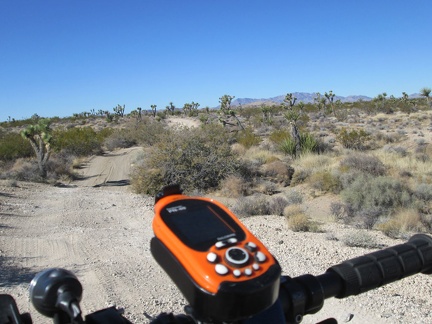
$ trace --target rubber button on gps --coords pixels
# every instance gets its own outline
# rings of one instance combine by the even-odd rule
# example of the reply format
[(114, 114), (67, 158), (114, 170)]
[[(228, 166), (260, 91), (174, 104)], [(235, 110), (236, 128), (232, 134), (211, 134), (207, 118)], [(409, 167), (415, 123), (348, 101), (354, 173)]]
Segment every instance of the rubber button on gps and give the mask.
[(226, 275), (229, 271), (227, 267), (221, 264), (216, 264), (215, 267), (215, 271), (220, 275)]
[(248, 244), (247, 242), (245, 246), (249, 251), (253, 252), (256, 251), (257, 247), (257, 245), (256, 244), (252, 242), (248, 242)]
[(266, 261), (266, 257), (263, 252), (258, 251), (255, 255), (256, 260), (261, 263)]
[(218, 257), (216, 253), (212, 252), (211, 252), (207, 254), (207, 259), (210, 263), (214, 263), (216, 262)]
[(236, 269), (233, 271), (233, 275), (236, 277), (240, 277), (241, 275), (241, 271), (238, 269)]

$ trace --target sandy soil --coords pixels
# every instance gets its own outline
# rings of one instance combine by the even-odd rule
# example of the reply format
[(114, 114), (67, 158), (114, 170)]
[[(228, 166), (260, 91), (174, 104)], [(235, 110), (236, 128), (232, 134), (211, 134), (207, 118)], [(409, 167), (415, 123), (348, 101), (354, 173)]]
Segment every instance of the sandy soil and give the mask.
[[(61, 267), (73, 271), (85, 287), (81, 306), (84, 314), (112, 305), (125, 308), (125, 316), (135, 323), (148, 323), (148, 317), (164, 311), (181, 312), (186, 303), (175, 286), (152, 258), (149, 248), (149, 243), (152, 236), (153, 198), (130, 193), (127, 183), (130, 167), (136, 155), (140, 154), (140, 149), (133, 148), (94, 158), (81, 170), (86, 179), (61, 187), (29, 183), (19, 183), (15, 187), (6, 181), (0, 182), (0, 292), (13, 294), (22, 312), (31, 312), (35, 323), (52, 323), (47, 319), (37, 314), (28, 300), (28, 284), (37, 272), (50, 267)], [(418, 275), (365, 294), (344, 300), (330, 299), (317, 315), (305, 317), (304, 323), (311, 323), (333, 316), (342, 322), (350, 320), (350, 323), (432, 323), (432, 278), (424, 275)], [(273, 216), (248, 217), (242, 221), (269, 247), (281, 264), (286, 274), (293, 276), (309, 273), (317, 275), (325, 271), (329, 266), (372, 251), (359, 248), (349, 248), (336, 240), (329, 241), (327, 233), (294, 233), (288, 230), (283, 217)], [(338, 239), (353, 230), (340, 225), (331, 224), (324, 228)], [(377, 233), (373, 233), (382, 244), (393, 245), (403, 242), (389, 239)], [(323, 207), (323, 203), (310, 205), (308, 212), (312, 214)]]

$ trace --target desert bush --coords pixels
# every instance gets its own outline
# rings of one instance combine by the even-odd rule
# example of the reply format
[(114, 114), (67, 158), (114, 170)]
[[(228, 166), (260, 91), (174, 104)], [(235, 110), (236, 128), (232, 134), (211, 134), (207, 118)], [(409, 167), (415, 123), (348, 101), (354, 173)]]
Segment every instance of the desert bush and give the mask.
[(137, 124), (129, 125), (129, 131), (130, 135), (139, 145), (146, 146), (151, 146), (157, 143), (162, 139), (170, 135), (169, 130), (165, 127), (163, 123), (159, 122), (153, 120), (146, 116), (141, 122)]
[(232, 209), (235, 214), (239, 216), (246, 216), (267, 215), (271, 214), (270, 211), (270, 206), (269, 199), (264, 195), (256, 195), (248, 197), (243, 197), (239, 198), (235, 204)]
[(354, 180), (348, 187), (341, 192), (341, 195), (346, 204), (348, 204), (354, 215), (360, 217), (363, 221), (364, 228), (372, 228), (378, 220), (380, 216), (389, 214), (398, 208), (408, 207), (412, 201), (411, 194), (408, 188), (399, 180), (386, 177), (374, 177), (362, 175)]
[(248, 183), (245, 180), (245, 179), (237, 175), (229, 175), (229, 176), (222, 180), (221, 183), (221, 193), (223, 196), (236, 198), (250, 194), (249, 193)]
[(257, 145), (261, 142), (261, 138), (255, 134), (251, 128), (246, 128), (246, 129), (238, 133), (237, 138), (237, 142), (242, 145), (247, 149), (253, 146)]
[(10, 179), (20, 181), (39, 182), (43, 182), (47, 180), (41, 177), (38, 171), (39, 169), (37, 161), (28, 159), (19, 158), (14, 162), (13, 166), (4, 172), (0, 175), (2, 179)]
[(360, 176), (346, 189), (341, 193), (346, 202), (352, 205), (355, 210), (360, 210), (363, 208), (381, 208), (385, 210), (400, 207), (408, 206), (411, 202), (411, 194), (408, 188), (401, 182), (399, 180), (386, 177), (376, 177)]
[(309, 177), (308, 181), (313, 188), (321, 191), (324, 192), (339, 193), (342, 189), (342, 185), (338, 177), (334, 176), (331, 172), (325, 171), (321, 171), (314, 173)]
[(270, 141), (271, 141), (276, 144), (279, 144), (285, 140), (285, 139), (290, 137), (290, 134), (288, 130), (284, 129), (276, 129), (278, 130), (274, 130), (269, 136)]
[(15, 160), (19, 158), (25, 158), (33, 156), (34, 152), (31, 146), (29, 141), (23, 138), (20, 134), (16, 133), (8, 132), (0, 132), (0, 160), (5, 161), (11, 161)]
[(393, 238), (399, 238), (403, 233), (416, 231), (414, 232), (422, 231), (423, 227), (421, 217), (417, 210), (413, 209), (401, 209), (393, 216), (386, 221), (378, 225), (377, 229), (381, 231), (386, 235)]
[(303, 196), (299, 191), (295, 190), (290, 190), (285, 194), (285, 198), (287, 201), (288, 205), (301, 204), (303, 201)]
[(342, 242), (347, 246), (352, 247), (358, 247), (371, 249), (380, 248), (383, 246), (377, 242), (374, 236), (373, 236), (366, 232), (360, 231), (357, 232), (351, 233), (346, 235), (342, 238)]
[(270, 201), (269, 208), (270, 214), (282, 216), (284, 212), (285, 207), (289, 204), (288, 200), (283, 197), (276, 197), (271, 200)]
[(240, 169), (240, 163), (232, 153), (228, 141), (228, 135), (222, 127), (217, 125), (206, 125), (202, 128), (173, 130), (166, 137), (161, 139), (151, 147), (141, 166), (137, 166), (133, 174), (132, 181), (135, 190), (140, 193), (153, 194), (163, 186), (176, 183), (181, 185), (186, 192), (196, 190), (205, 191), (218, 188), (222, 180), (233, 174), (237, 174)]
[(100, 154), (102, 151), (102, 143), (103, 139), (90, 127), (75, 127), (73, 128), (53, 131), (53, 149), (57, 152), (62, 151), (75, 156), (86, 156), (94, 154)]
[(384, 164), (377, 157), (363, 153), (353, 153), (344, 158), (340, 163), (340, 168), (343, 170), (352, 170), (356, 172), (361, 172), (369, 174), (373, 176), (383, 176), (386, 172), (386, 168)]
[(414, 196), (418, 199), (425, 202), (432, 201), (432, 184), (427, 184), (421, 183), (423, 184), (418, 184), (414, 191)]
[(295, 168), (291, 181), (291, 186), (293, 186), (301, 184), (305, 182), (311, 174), (311, 170), (307, 169), (297, 168)]
[(337, 137), (337, 138), (342, 145), (344, 147), (350, 149), (359, 150), (363, 150), (367, 148), (367, 141), (368, 141), (370, 137), (371, 136), (362, 129), (358, 130), (353, 130), (349, 131), (345, 128), (342, 128), (339, 133)]
[(310, 219), (302, 210), (301, 206), (297, 205), (290, 205), (285, 208), (283, 214), (287, 220), (288, 226), (292, 231), (297, 232), (319, 232), (320, 230), (318, 224), (310, 220)]
[(106, 147), (107, 150), (112, 151), (117, 148), (126, 148), (131, 147), (137, 144), (137, 139), (133, 137), (129, 129), (119, 129), (118, 130), (114, 130), (110, 135), (105, 138), (103, 142), (103, 146)]

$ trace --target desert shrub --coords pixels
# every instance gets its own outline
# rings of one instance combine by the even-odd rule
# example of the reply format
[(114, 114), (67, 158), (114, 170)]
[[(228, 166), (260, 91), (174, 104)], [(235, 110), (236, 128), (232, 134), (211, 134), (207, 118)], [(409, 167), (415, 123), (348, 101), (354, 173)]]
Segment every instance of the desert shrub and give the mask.
[(318, 224), (310, 220), (310, 219), (302, 210), (301, 206), (297, 205), (291, 205), (286, 207), (285, 208), (283, 214), (287, 220), (288, 226), (292, 231), (297, 232), (319, 232), (320, 230)]
[(176, 183), (181, 185), (184, 191), (198, 190), (205, 191), (218, 188), (222, 180), (233, 174), (237, 174), (240, 169), (240, 164), (237, 159), (232, 153), (228, 141), (228, 135), (222, 127), (217, 125), (207, 125), (202, 128), (172, 130), (170, 134), (153, 145), (141, 165), (136, 167), (131, 182), (135, 183), (134, 188), (138, 193), (154, 194), (163, 186)]
[(299, 192), (296, 190), (290, 190), (285, 194), (285, 198), (287, 201), (288, 205), (299, 204), (301, 204), (303, 201), (303, 195)]
[(248, 197), (243, 197), (239, 198), (235, 204), (232, 209), (235, 214), (239, 216), (245, 216), (266, 215), (270, 215), (270, 206), (269, 199), (264, 195), (255, 195)]
[(415, 232), (420, 231), (423, 229), (421, 217), (417, 210), (413, 209), (401, 209), (392, 217), (386, 221), (378, 225), (377, 228), (385, 234), (390, 237), (395, 238), (399, 238), (403, 233), (415, 231)]
[(253, 146), (257, 145), (261, 142), (261, 138), (255, 134), (251, 128), (248, 128), (238, 133), (237, 138), (237, 142), (242, 145), (247, 149)]
[(102, 144), (103, 138), (99, 137), (97, 133), (90, 127), (76, 127), (65, 130), (57, 130), (53, 131), (53, 149), (58, 152), (62, 151), (75, 156), (85, 156), (95, 154), (100, 154), (102, 151)]
[(107, 149), (107, 150), (111, 151), (117, 148), (126, 148), (131, 147), (137, 144), (137, 139), (132, 137), (130, 131), (126, 129), (121, 129), (117, 130), (114, 130), (110, 135), (105, 138), (103, 144)]
[(14, 161), (13, 166), (6, 171), (1, 173), (1, 179), (11, 179), (19, 181), (39, 182), (43, 182), (46, 180), (41, 177), (39, 171), (38, 173), (39, 168), (36, 160), (32, 160), (20, 158)]
[(23, 138), (20, 134), (16, 133), (8, 132), (0, 132), (0, 160), (5, 161), (11, 161), (15, 160), (19, 158), (24, 158), (29, 157), (34, 155), (34, 152), (31, 146), (29, 141)]
[(279, 144), (285, 140), (285, 139), (290, 137), (290, 133), (285, 129), (278, 129), (274, 131), (269, 135), (269, 139), (276, 144)]
[(221, 183), (221, 194), (227, 197), (231, 197), (236, 198), (249, 194), (248, 187), (248, 185), (244, 178), (241, 177), (237, 175), (229, 175), (229, 176), (222, 180)]
[(337, 137), (337, 138), (342, 145), (344, 147), (350, 149), (358, 150), (362, 150), (366, 149), (367, 145), (366, 144), (370, 137), (371, 136), (362, 129), (358, 130), (353, 130), (349, 131), (345, 128), (342, 128), (339, 133)]
[(338, 193), (342, 190), (342, 186), (340, 181), (338, 177), (334, 176), (331, 172), (325, 171), (320, 171), (315, 173), (310, 176), (308, 181), (313, 188), (319, 190), (323, 192), (327, 192)]
[(274, 182), (266, 180), (261, 179), (257, 179), (259, 180), (255, 181), (254, 188), (253, 188), (255, 192), (260, 193), (267, 195), (272, 195), (278, 192), (279, 188), (278, 187)]
[(399, 180), (386, 177), (378, 177), (360, 176), (346, 189), (342, 193), (342, 198), (353, 207), (355, 211), (359, 211), (365, 208), (376, 208), (384, 210), (408, 206), (411, 202), (411, 195), (408, 188), (401, 182)]
[(311, 172), (309, 169), (295, 168), (291, 181), (291, 186), (293, 186), (304, 183), (308, 178), (311, 174)]
[(386, 168), (384, 164), (377, 157), (363, 153), (354, 153), (346, 157), (340, 162), (340, 166), (342, 170), (353, 170), (357, 172), (363, 172), (369, 174), (373, 176), (383, 176), (386, 172)]
[(269, 208), (270, 214), (282, 216), (285, 208), (289, 203), (288, 200), (282, 197), (276, 197), (271, 200), (270, 201)]
[(418, 184), (414, 191), (414, 196), (418, 199), (425, 202), (432, 201), (432, 184)]
[(342, 239), (342, 241), (346, 246), (353, 247), (358, 247), (371, 249), (378, 248), (382, 247), (382, 245), (377, 242), (374, 236), (370, 235), (369, 233), (361, 231), (356, 232), (345, 235)]
[(128, 133), (130, 136), (130, 138), (137, 142), (139, 145), (146, 146), (151, 146), (159, 142), (160, 140), (169, 136), (169, 130), (164, 127), (163, 123), (159, 122), (153, 120), (146, 116), (141, 122), (134, 124), (128, 125)]
[(331, 214), (337, 221), (346, 219), (347, 215), (348, 215), (347, 206), (347, 205), (340, 202), (332, 202), (330, 205), (330, 210)]

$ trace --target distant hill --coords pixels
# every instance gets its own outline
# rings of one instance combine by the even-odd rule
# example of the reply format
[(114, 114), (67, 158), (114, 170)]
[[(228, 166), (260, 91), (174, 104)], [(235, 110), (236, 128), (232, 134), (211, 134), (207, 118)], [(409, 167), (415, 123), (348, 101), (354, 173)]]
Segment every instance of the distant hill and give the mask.
[[(233, 106), (246, 105), (253, 105), (255, 106), (263, 104), (279, 104), (283, 102), (285, 98), (285, 95), (281, 95), (276, 97), (268, 98), (262, 98), (258, 99), (252, 98), (239, 98), (235, 99), (232, 103)], [(365, 101), (369, 101), (373, 99), (367, 96), (361, 95), (351, 95), (346, 97), (340, 96), (335, 96), (333, 101), (341, 100), (341, 102), (355, 102), (361, 100)], [(296, 104), (301, 101), (305, 103), (313, 103), (314, 98), (317, 94), (315, 93), (296, 92), (292, 95), (297, 98)], [(415, 93), (408, 96), (411, 99), (418, 98), (422, 98), (421, 94)], [(321, 96), (325, 96), (322, 93)]]
[[(262, 98), (258, 99), (250, 98), (238, 98), (233, 101), (232, 105), (236, 106), (241, 105), (249, 105), (272, 104), (279, 104), (283, 102), (285, 98), (285, 95), (275, 96), (277, 97), (267, 98)], [(313, 100), (317, 93), (294, 92), (293, 96), (297, 98), (297, 103), (301, 101), (305, 103), (313, 103)], [(368, 101), (373, 99), (367, 96), (359, 95), (352, 95), (347, 97), (339, 96), (335, 96), (333, 101), (340, 100), (343, 102), (353, 102), (361, 100)]]

